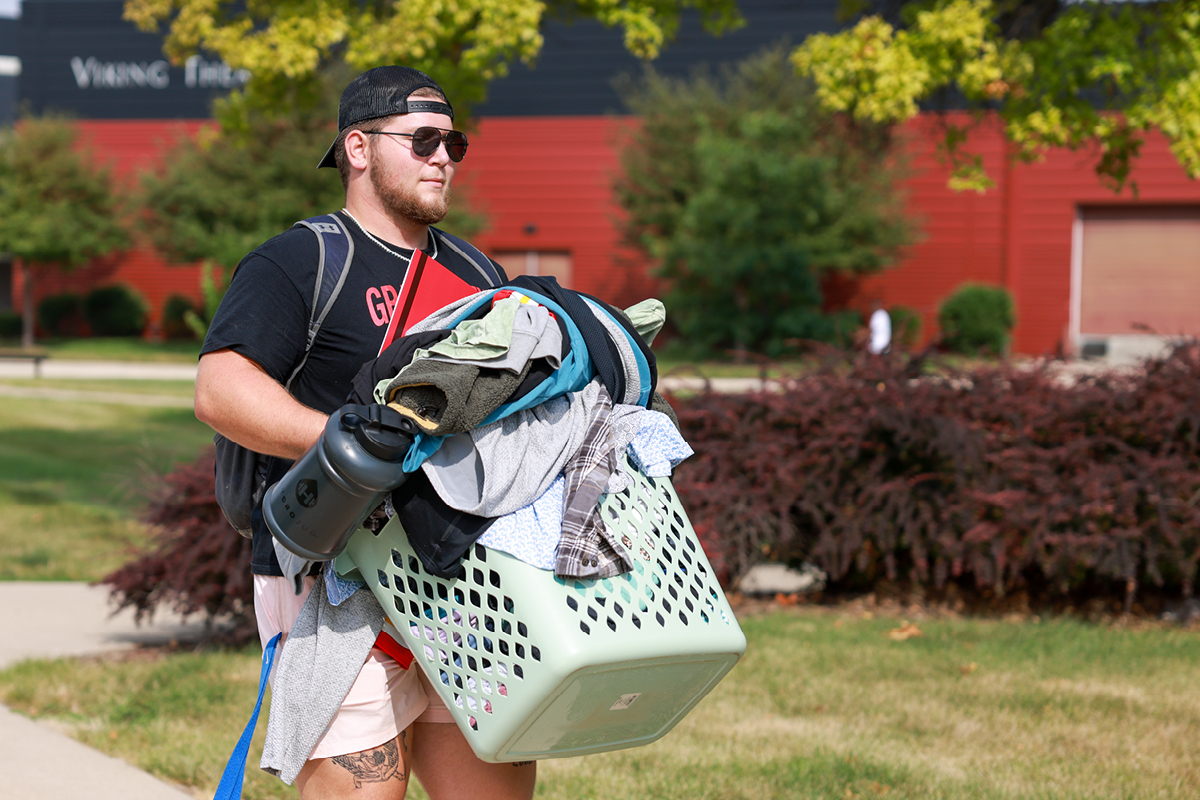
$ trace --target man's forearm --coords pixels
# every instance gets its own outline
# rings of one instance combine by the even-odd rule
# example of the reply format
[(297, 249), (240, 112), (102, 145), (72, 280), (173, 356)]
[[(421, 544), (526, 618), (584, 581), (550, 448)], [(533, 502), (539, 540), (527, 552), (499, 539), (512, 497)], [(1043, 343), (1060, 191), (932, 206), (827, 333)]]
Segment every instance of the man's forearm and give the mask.
[(248, 448), (268, 455), (296, 460), (318, 439), (328, 416), (298, 402), (256, 363), (229, 350), (222, 350), (207, 354), (201, 358), (197, 375), (195, 407), (197, 417), (222, 435)]

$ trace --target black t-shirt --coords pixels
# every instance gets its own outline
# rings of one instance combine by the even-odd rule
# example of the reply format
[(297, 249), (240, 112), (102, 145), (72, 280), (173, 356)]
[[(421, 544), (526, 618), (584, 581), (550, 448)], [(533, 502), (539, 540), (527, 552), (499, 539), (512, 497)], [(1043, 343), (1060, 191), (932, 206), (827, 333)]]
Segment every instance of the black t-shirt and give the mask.
[[(211, 324), (201, 354), (227, 348), (259, 364), (273, 378), (284, 385), (302, 359), (313, 298), (319, 254), (317, 235), (309, 228), (295, 227), (264, 243), (241, 261)], [(407, 262), (368, 238), (344, 212), (337, 213), (354, 242), (354, 253), (342, 288), (322, 325), (304, 366), (289, 389), (299, 402), (329, 414), (344, 405), (359, 367), (377, 357), (407, 269)], [(485, 288), (492, 284), (479, 270), (435, 233), (427, 253), (471, 285)], [(282, 575), (259, 509), (254, 514), (253, 573), (267, 575)], [(275, 457), (268, 470), (268, 484), (280, 479), (292, 462)], [(412, 251), (387, 243), (390, 249), (407, 258)], [(503, 268), (492, 262), (503, 280)]]

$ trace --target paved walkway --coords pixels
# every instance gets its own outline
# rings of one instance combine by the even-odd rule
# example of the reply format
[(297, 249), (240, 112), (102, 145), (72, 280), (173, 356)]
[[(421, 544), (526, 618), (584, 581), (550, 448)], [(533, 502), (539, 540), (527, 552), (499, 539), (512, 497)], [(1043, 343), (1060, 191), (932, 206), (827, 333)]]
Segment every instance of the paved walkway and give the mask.
[[(196, 380), (196, 365), (133, 362), (56, 360), (51, 358), (41, 364), (41, 378), (58, 380), (75, 379), (106, 380)], [(690, 376), (668, 376), (661, 379), (660, 388), (664, 391), (702, 391), (708, 384), (717, 391), (734, 393), (757, 391), (763, 388), (763, 381), (758, 378), (718, 378), (708, 379)], [(190, 406), (191, 400), (177, 397), (161, 397), (131, 393), (71, 391), (77, 399), (141, 405)], [(0, 357), (0, 379), (31, 379), (35, 377), (33, 365), (27, 362)], [(29, 386), (0, 386), (0, 395), (45, 398), (63, 397), (63, 390)]]
[[(42, 379), (133, 379), (156, 380), (196, 380), (196, 364), (75, 360), (49, 358), (41, 363), (40, 371)], [(27, 379), (36, 377), (33, 364), (27, 361), (0, 357), (0, 378), (22, 378)]]
[[(11, 610), (0, 617), (0, 668), (28, 659), (90, 655), (132, 648), (140, 644), (159, 644), (196, 638), (204, 631), (200, 621), (185, 623), (173, 615), (156, 614), (153, 624), (135, 625), (131, 610), (112, 616), (106, 588), (66, 582), (0, 582), (0, 607)], [(193, 795), (116, 759), (85, 746), (61, 732), (0, 706), (0, 795), (9, 800), (75, 800), (84, 797), (94, 800), (194, 800)]]

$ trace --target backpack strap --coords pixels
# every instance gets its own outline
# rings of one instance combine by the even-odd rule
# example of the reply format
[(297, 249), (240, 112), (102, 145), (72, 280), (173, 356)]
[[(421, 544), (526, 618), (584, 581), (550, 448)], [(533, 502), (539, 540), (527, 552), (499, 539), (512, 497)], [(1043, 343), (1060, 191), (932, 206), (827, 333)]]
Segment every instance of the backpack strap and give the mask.
[(497, 270), (492, 261), (474, 246), (460, 238), (435, 228), (429, 229), (449, 248), (461, 256), (477, 270), (488, 282), (493, 287), (499, 286), (504, 283), (504, 279)]
[(319, 258), (304, 353), (303, 357), (288, 379), (286, 387), (290, 389), (291, 384), (305, 364), (324, 320), (332, 307), (344, 284), (354, 252), (353, 240), (339, 218), (332, 213), (299, 221), (292, 227), (307, 227), (317, 235), (319, 249)]

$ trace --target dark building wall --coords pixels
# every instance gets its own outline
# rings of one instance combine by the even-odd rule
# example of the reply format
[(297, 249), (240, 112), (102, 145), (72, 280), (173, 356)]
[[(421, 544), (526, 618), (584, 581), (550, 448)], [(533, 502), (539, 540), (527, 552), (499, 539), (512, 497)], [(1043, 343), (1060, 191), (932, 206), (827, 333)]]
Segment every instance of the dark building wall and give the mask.
[(24, 0), (16, 55), (21, 57), (22, 71), (19, 83), (19, 101), (35, 113), (63, 110), (83, 119), (160, 119), (209, 117), (211, 99), (244, 79), (218, 60), (199, 56), (180, 67), (170, 66), (163, 55), (161, 36), (142, 32), (122, 18), (121, 0)]
[(812, 33), (836, 31), (840, 26), (835, 17), (837, 0), (742, 0), (738, 3), (748, 24), (733, 32), (715, 37), (702, 29), (698, 13), (685, 11), (677, 37), (665, 47), (660, 57), (652, 62), (640, 62), (624, 48), (621, 31), (585, 19), (571, 23), (551, 20), (544, 28), (544, 47), (534, 66), (514, 65), (509, 75), (491, 84), (487, 101), (476, 108), (479, 117), (540, 116), (592, 116), (626, 112), (614, 84), (622, 75), (639, 76), (649, 63), (662, 75), (685, 76), (698, 67), (734, 63), (786, 39), (795, 45)]
[(14, 121), (17, 109), (18, 87), (20, 62), (17, 53), (20, 28), (19, 20), (12, 18), (0, 18), (0, 126), (7, 125)]

